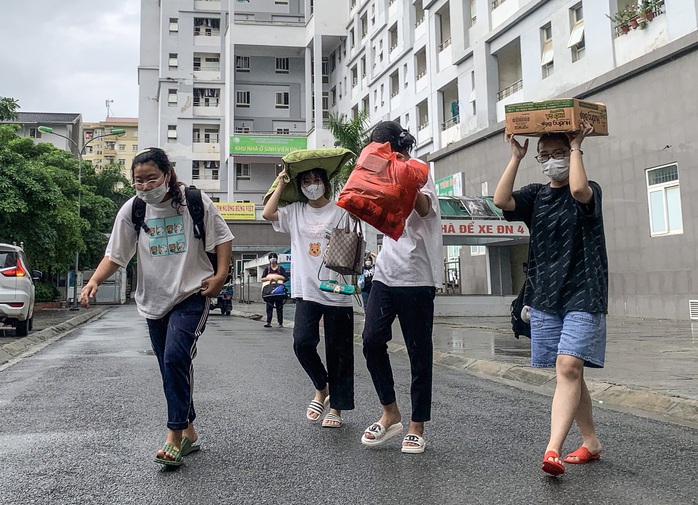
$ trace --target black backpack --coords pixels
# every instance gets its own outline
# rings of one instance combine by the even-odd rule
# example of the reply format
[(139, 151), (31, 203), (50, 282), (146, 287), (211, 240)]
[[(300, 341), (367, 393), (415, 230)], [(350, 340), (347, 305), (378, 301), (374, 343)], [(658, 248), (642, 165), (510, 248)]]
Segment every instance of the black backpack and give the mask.
[(531, 339), (531, 328), (530, 323), (526, 322), (520, 317), (524, 306), (524, 300), (526, 288), (528, 282), (527, 278), (516, 299), (512, 301), (510, 309), (512, 328), (515, 337), (518, 339), (521, 334)]
[[(201, 191), (193, 186), (185, 187), (185, 194), (186, 204), (193, 222), (193, 231), (195, 238), (201, 240), (205, 250), (205, 228), (204, 224), (205, 214), (201, 193)], [(135, 197), (132, 206), (132, 221), (137, 234), (137, 241), (142, 228), (146, 233), (150, 233), (150, 229), (145, 222), (146, 203), (138, 197)], [(217, 270), (217, 254), (206, 252), (211, 263), (215, 274)]]

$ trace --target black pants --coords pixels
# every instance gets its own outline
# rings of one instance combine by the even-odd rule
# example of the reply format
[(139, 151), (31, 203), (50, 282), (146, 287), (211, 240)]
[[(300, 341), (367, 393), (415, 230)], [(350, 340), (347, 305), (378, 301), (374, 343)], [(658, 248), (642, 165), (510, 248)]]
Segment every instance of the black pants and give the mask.
[(270, 324), (272, 320), (274, 307), (276, 307), (277, 317), (277, 321), (280, 326), (283, 322), (283, 311), (284, 301), (280, 300), (275, 302), (266, 302), (266, 308), (267, 324)]
[(148, 326), (152, 347), (157, 357), (162, 377), (164, 390), (167, 402), (168, 414), (167, 428), (174, 430), (182, 430), (187, 428), (189, 423), (193, 422), (196, 417), (193, 401), (193, 359), (196, 355), (198, 338), (204, 330), (209, 311), (210, 299), (195, 293), (179, 303), (161, 319), (146, 319)]
[[(354, 410), (354, 361), (353, 338), (353, 307), (341, 307), (324, 305), (319, 303), (297, 299), (296, 304), (293, 336), (294, 340), (293, 346), (296, 356), (317, 390), (323, 390), (329, 383), (330, 407), (339, 410)], [(317, 347), (320, 341), (319, 324), (322, 316), (324, 324), (327, 369), (326, 370), (317, 351)]]
[(411, 421), (418, 422), (430, 421), (431, 413), (433, 353), (432, 329), (433, 323), (435, 288), (427, 286), (421, 287), (389, 287), (382, 283), (374, 280), (366, 309), (365, 324), (363, 335), (363, 351), (370, 374), (382, 405), (389, 405), (396, 401), (393, 376), (388, 353), (388, 343), (392, 338), (391, 326), (397, 315), (410, 359), (411, 371), (411, 398), (412, 408)]

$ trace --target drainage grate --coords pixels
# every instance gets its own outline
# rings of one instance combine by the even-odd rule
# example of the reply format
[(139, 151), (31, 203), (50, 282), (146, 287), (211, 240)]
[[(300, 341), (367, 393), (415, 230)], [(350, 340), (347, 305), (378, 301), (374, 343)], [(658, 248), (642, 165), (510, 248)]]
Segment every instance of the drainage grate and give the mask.
[(698, 320), (698, 300), (689, 300), (689, 309), (690, 319), (693, 320)]

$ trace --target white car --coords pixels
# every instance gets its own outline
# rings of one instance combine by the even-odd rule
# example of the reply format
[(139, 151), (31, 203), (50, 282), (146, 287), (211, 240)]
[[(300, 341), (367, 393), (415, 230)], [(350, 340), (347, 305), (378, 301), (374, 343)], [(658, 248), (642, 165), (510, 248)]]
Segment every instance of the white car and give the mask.
[(11, 244), (0, 243), (0, 324), (7, 326), (11, 326), (15, 328), (17, 336), (26, 336), (31, 329), (35, 302), (35, 291), (34, 280), (41, 278), (41, 272), (30, 270), (28, 260), (22, 248)]

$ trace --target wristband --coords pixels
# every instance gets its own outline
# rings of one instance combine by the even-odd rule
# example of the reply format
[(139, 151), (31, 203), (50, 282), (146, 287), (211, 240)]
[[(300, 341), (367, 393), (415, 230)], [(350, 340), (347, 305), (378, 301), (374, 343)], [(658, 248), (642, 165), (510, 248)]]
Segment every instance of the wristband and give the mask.
[(569, 151), (579, 151), (582, 155), (584, 154), (581, 148), (573, 147), (569, 149), (571, 150)]

